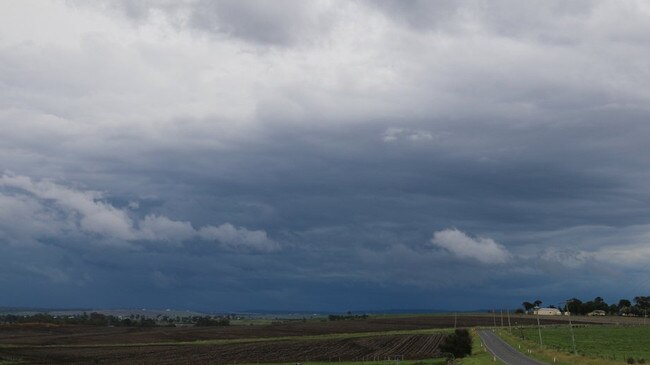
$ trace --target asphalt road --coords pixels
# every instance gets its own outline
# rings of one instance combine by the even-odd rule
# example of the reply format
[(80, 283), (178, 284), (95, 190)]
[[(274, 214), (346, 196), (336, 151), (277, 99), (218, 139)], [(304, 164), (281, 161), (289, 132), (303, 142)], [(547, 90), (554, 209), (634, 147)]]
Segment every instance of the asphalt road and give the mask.
[(478, 333), (484, 345), (487, 349), (490, 352), (505, 364), (508, 365), (547, 365), (547, 364), (526, 356), (505, 342), (490, 330), (479, 330)]

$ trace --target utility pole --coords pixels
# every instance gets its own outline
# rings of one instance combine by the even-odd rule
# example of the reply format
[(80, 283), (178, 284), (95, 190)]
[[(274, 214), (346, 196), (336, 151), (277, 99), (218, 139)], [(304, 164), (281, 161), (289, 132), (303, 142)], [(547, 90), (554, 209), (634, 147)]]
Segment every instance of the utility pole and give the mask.
[(503, 310), (500, 310), (500, 315), (501, 327), (503, 328), (504, 325)]
[(540, 343), (540, 349), (543, 349), (543, 343), (542, 339), (541, 328), (539, 314), (537, 314), (538, 331)]
[(454, 329), (458, 328), (457, 327), (457, 314), (455, 311), (454, 316)]
[(507, 316), (509, 332), (512, 333), (511, 322), (510, 318), (509, 309), (507, 309)]
[(575, 338), (572, 324), (571, 317), (571, 313), (568, 309), (568, 301), (565, 301), (565, 311), (569, 313), (569, 322), (570, 330), (572, 341), (573, 351), (574, 355), (577, 355), (576, 345), (575, 342)]

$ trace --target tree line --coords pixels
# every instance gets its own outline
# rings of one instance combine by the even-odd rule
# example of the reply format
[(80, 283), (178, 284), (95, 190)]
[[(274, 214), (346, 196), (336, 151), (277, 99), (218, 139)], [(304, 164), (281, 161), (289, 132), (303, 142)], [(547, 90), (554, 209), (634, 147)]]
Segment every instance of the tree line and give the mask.
[(10, 314), (0, 315), (0, 323), (9, 324), (34, 323), (43, 323), (77, 325), (128, 327), (145, 327), (168, 326), (172, 327), (178, 324), (183, 324), (199, 326), (226, 326), (230, 324), (229, 318), (217, 316), (174, 316), (158, 315), (154, 317), (148, 317), (144, 315), (134, 314), (125, 317), (121, 316), (107, 315), (95, 312), (87, 313), (83, 311), (83, 314), (67, 315), (53, 315), (46, 313), (41, 313), (29, 315), (24, 315)]
[(364, 319), (368, 318), (368, 314), (364, 314), (358, 315), (359, 314), (354, 315), (348, 312), (348, 314), (344, 315), (334, 315), (332, 314), (327, 317), (331, 321), (349, 320)]
[[(631, 300), (625, 299), (621, 299), (616, 303), (609, 304), (601, 297), (597, 297), (592, 300), (584, 301), (574, 297), (564, 302), (558, 309), (569, 312), (576, 315), (584, 315), (600, 310), (607, 314), (613, 315), (646, 316), (650, 310), (650, 296), (636, 296)], [(518, 312), (529, 312), (536, 307), (540, 307), (543, 302), (539, 299), (532, 302), (524, 301), (522, 304), (523, 309), (519, 309)], [(558, 308), (553, 305), (549, 305), (548, 308)]]

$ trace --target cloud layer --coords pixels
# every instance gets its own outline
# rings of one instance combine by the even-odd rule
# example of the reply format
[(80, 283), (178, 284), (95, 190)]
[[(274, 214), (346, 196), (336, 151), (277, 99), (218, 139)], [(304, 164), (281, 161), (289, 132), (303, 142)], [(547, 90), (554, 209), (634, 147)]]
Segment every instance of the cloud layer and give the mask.
[(137, 306), (161, 305), (211, 309), (243, 309), (260, 302), (274, 308), (382, 308), (416, 306), (482, 308), (521, 302), (523, 297), (603, 296), (612, 301), (650, 291), (646, 261), (650, 259), (650, 160), (646, 153), (650, 132), (648, 50), (650, 7), (643, 1), (551, 1), (524, 3), (517, 1), (200, 1), (24, 1), (0, 4), (0, 172), (10, 171), (0, 177), (0, 285), (12, 301), (1, 305)]

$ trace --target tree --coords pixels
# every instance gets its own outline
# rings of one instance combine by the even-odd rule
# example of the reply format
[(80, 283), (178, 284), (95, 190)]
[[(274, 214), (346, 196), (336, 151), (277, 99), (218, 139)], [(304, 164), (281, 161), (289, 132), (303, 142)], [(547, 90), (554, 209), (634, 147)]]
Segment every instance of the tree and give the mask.
[(542, 301), (538, 299), (539, 300), (536, 300), (533, 302), (534, 306), (539, 307), (541, 307), (539, 306), (543, 303)]
[(594, 300), (594, 310), (600, 310), (607, 311), (609, 308), (608, 304), (605, 302), (603, 298), (598, 296)]
[(621, 311), (627, 308), (631, 307), (631, 305), (632, 305), (630, 301), (626, 299), (620, 299), (617, 307), (619, 311)]
[(613, 304), (611, 304), (608, 309), (608, 313), (614, 315), (616, 315), (617, 314), (619, 310), (617, 305)]
[(572, 299), (567, 300), (566, 305), (568, 311), (573, 314), (578, 314), (582, 313), (582, 305), (583, 305), (582, 301), (576, 298), (572, 298)]
[(535, 304), (526, 301), (522, 303), (522, 305), (524, 308), (526, 312), (527, 312), (534, 308)]
[(586, 314), (591, 312), (595, 310), (596, 309), (596, 305), (594, 301), (587, 301), (587, 302), (582, 304), (580, 311), (580, 314)]
[(642, 311), (650, 309), (650, 296), (635, 296), (634, 301), (639, 308)]
[(471, 355), (472, 343), (471, 335), (467, 329), (456, 329), (454, 333), (446, 336), (443, 342), (440, 347), (440, 351), (444, 353), (449, 353), (453, 354), (455, 358), (461, 358), (466, 356)]
[(202, 317), (197, 317), (196, 321), (195, 326), (199, 327), (216, 326), (228, 326), (230, 323), (229, 319), (225, 318), (214, 319), (209, 316), (206, 316)]
[(98, 326), (106, 326), (108, 323), (107, 317), (103, 314), (95, 312), (92, 312), (87, 322), (88, 324)]

